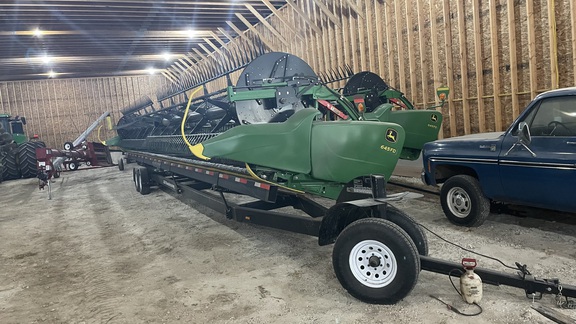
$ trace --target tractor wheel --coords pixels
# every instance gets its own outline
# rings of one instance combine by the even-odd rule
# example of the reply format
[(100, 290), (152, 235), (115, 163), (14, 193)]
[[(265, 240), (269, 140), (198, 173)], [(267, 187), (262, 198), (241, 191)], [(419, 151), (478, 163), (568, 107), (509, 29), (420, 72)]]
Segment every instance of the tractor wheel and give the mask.
[(397, 225), (387, 220), (376, 218), (365, 218), (356, 221), (346, 227), (337, 238), (333, 251), (333, 265), (335, 273), (342, 286), (354, 297), (367, 303), (384, 304), (393, 304), (407, 296), (416, 284), (420, 270), (420, 261), (417, 248), (408, 234)]
[(17, 179), (21, 178), (21, 173), (17, 163), (16, 154), (16, 150), (11, 151), (0, 154), (0, 161), (1, 171), (0, 178), (3, 180), (10, 180)]
[(490, 209), (490, 202), (483, 194), (479, 183), (476, 178), (466, 175), (458, 175), (450, 178), (442, 185), (441, 192), (441, 205), (444, 212), (449, 221), (457, 225), (471, 227), (481, 226), (489, 215)]
[(386, 213), (386, 219), (387, 219), (397, 225), (405, 231), (410, 237), (415, 244), (420, 255), (428, 256), (428, 245), (427, 238), (425, 233), (415, 220), (404, 212), (393, 206), (388, 203)]
[(37, 167), (36, 148), (46, 147), (45, 142), (25, 142), (18, 147), (18, 164), (21, 174), (23, 178), (31, 178), (36, 177), (37, 173)]

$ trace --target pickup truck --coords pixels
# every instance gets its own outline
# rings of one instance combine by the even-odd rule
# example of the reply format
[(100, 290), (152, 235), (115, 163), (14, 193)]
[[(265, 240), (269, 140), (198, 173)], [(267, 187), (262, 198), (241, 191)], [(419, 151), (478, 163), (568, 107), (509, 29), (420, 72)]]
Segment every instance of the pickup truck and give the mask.
[(425, 144), (423, 150), (423, 166), (422, 179), (425, 184), (435, 186), (441, 184), (441, 206), (447, 218), (454, 224), (471, 227), (480, 226), (488, 216), (492, 202), (529, 206), (573, 213), (576, 212), (576, 87), (548, 91), (538, 95), (534, 99), (505, 132), (482, 133), (439, 140)]

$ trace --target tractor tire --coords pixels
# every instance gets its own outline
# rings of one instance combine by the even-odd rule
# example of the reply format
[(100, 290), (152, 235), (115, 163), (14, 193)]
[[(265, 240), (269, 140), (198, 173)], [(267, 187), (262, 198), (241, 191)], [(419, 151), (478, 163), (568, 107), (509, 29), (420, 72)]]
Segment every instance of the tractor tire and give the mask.
[(12, 180), (21, 178), (21, 173), (17, 163), (16, 154), (16, 149), (11, 151), (0, 154), (0, 165), (1, 171), (0, 178), (3, 180)]
[(18, 148), (18, 166), (20, 170), (21, 174), (23, 178), (31, 178), (36, 177), (37, 173), (37, 167), (36, 148), (46, 147), (45, 142), (27, 142), (22, 144)]
[(387, 220), (376, 218), (365, 218), (356, 221), (347, 226), (339, 235), (333, 248), (333, 265), (335, 273), (342, 286), (354, 297), (364, 302), (376, 304), (394, 304), (407, 296), (416, 284), (421, 267), (417, 248), (408, 234), (397, 225)]

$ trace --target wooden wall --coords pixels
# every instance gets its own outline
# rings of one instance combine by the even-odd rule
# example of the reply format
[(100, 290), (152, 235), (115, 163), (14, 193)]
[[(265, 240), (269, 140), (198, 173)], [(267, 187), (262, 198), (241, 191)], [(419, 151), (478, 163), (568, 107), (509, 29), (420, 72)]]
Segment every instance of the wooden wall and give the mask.
[[(49, 147), (62, 148), (64, 142), (74, 140), (104, 112), (111, 111), (114, 124), (121, 117), (120, 110), (145, 95), (154, 98), (157, 89), (164, 85), (167, 81), (163, 76), (140, 76), (133, 77), (94, 78), (80, 79), (54, 79), (34, 81), (0, 82), (0, 113), (7, 113), (13, 116), (24, 116), (27, 120), (26, 131), (28, 135), (38, 134), (42, 140), (46, 142)], [(100, 136), (102, 140), (115, 136), (115, 132), (108, 131), (103, 126)], [(97, 132), (94, 132), (88, 140), (97, 141)]]
[(442, 111), (445, 118), (442, 135), (446, 137), (480, 132), (505, 130), (536, 94), (551, 89), (576, 85), (576, 0), (455, 0), (289, 0), (277, 15), (268, 18), (269, 25), (261, 24), (255, 26), (256, 33), (271, 50), (288, 52), (303, 58), (319, 73), (350, 63), (356, 72), (370, 70), (379, 74), (392, 86), (401, 90), (419, 107), (434, 105), (435, 99), (435, 88), (442, 85), (449, 86), (451, 90), (448, 103)]

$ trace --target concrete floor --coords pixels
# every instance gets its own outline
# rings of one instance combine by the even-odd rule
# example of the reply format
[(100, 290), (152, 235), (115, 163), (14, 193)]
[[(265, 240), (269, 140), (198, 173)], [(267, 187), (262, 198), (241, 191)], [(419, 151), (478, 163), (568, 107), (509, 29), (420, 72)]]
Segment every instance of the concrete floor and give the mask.
[[(0, 183), (0, 323), (389, 323), (461, 323), (464, 319), (476, 323), (547, 323), (546, 319), (531, 309), (531, 301), (526, 299), (521, 289), (484, 285), (483, 314), (471, 319), (456, 315), (428, 294), (435, 294), (465, 311), (475, 311), (462, 303), (446, 276), (421, 271), (418, 284), (408, 297), (393, 306), (369, 305), (354, 299), (341, 287), (334, 274), (331, 263), (332, 246), (319, 247), (314, 237), (233, 222), (193, 202), (184, 201), (159, 189), (144, 197), (133, 190), (131, 163), (123, 173), (112, 167), (64, 173), (54, 184), (53, 199), (49, 201), (45, 191), (38, 191), (35, 178)], [(527, 264), (535, 276), (560, 278), (563, 283), (576, 285), (576, 225), (536, 220), (525, 226), (525, 220), (505, 215), (492, 215), (481, 228), (469, 229), (452, 226), (444, 217), (435, 197), (425, 197), (396, 205), (428, 228), (449, 240), (501, 259), (509, 265), (516, 261)], [(456, 261), (472, 255), (429, 235), (430, 256)], [(480, 266), (504, 271), (500, 264), (479, 256)], [(541, 303), (553, 307), (553, 297), (545, 296)], [(562, 310), (567, 315), (576, 317), (574, 311)]]

